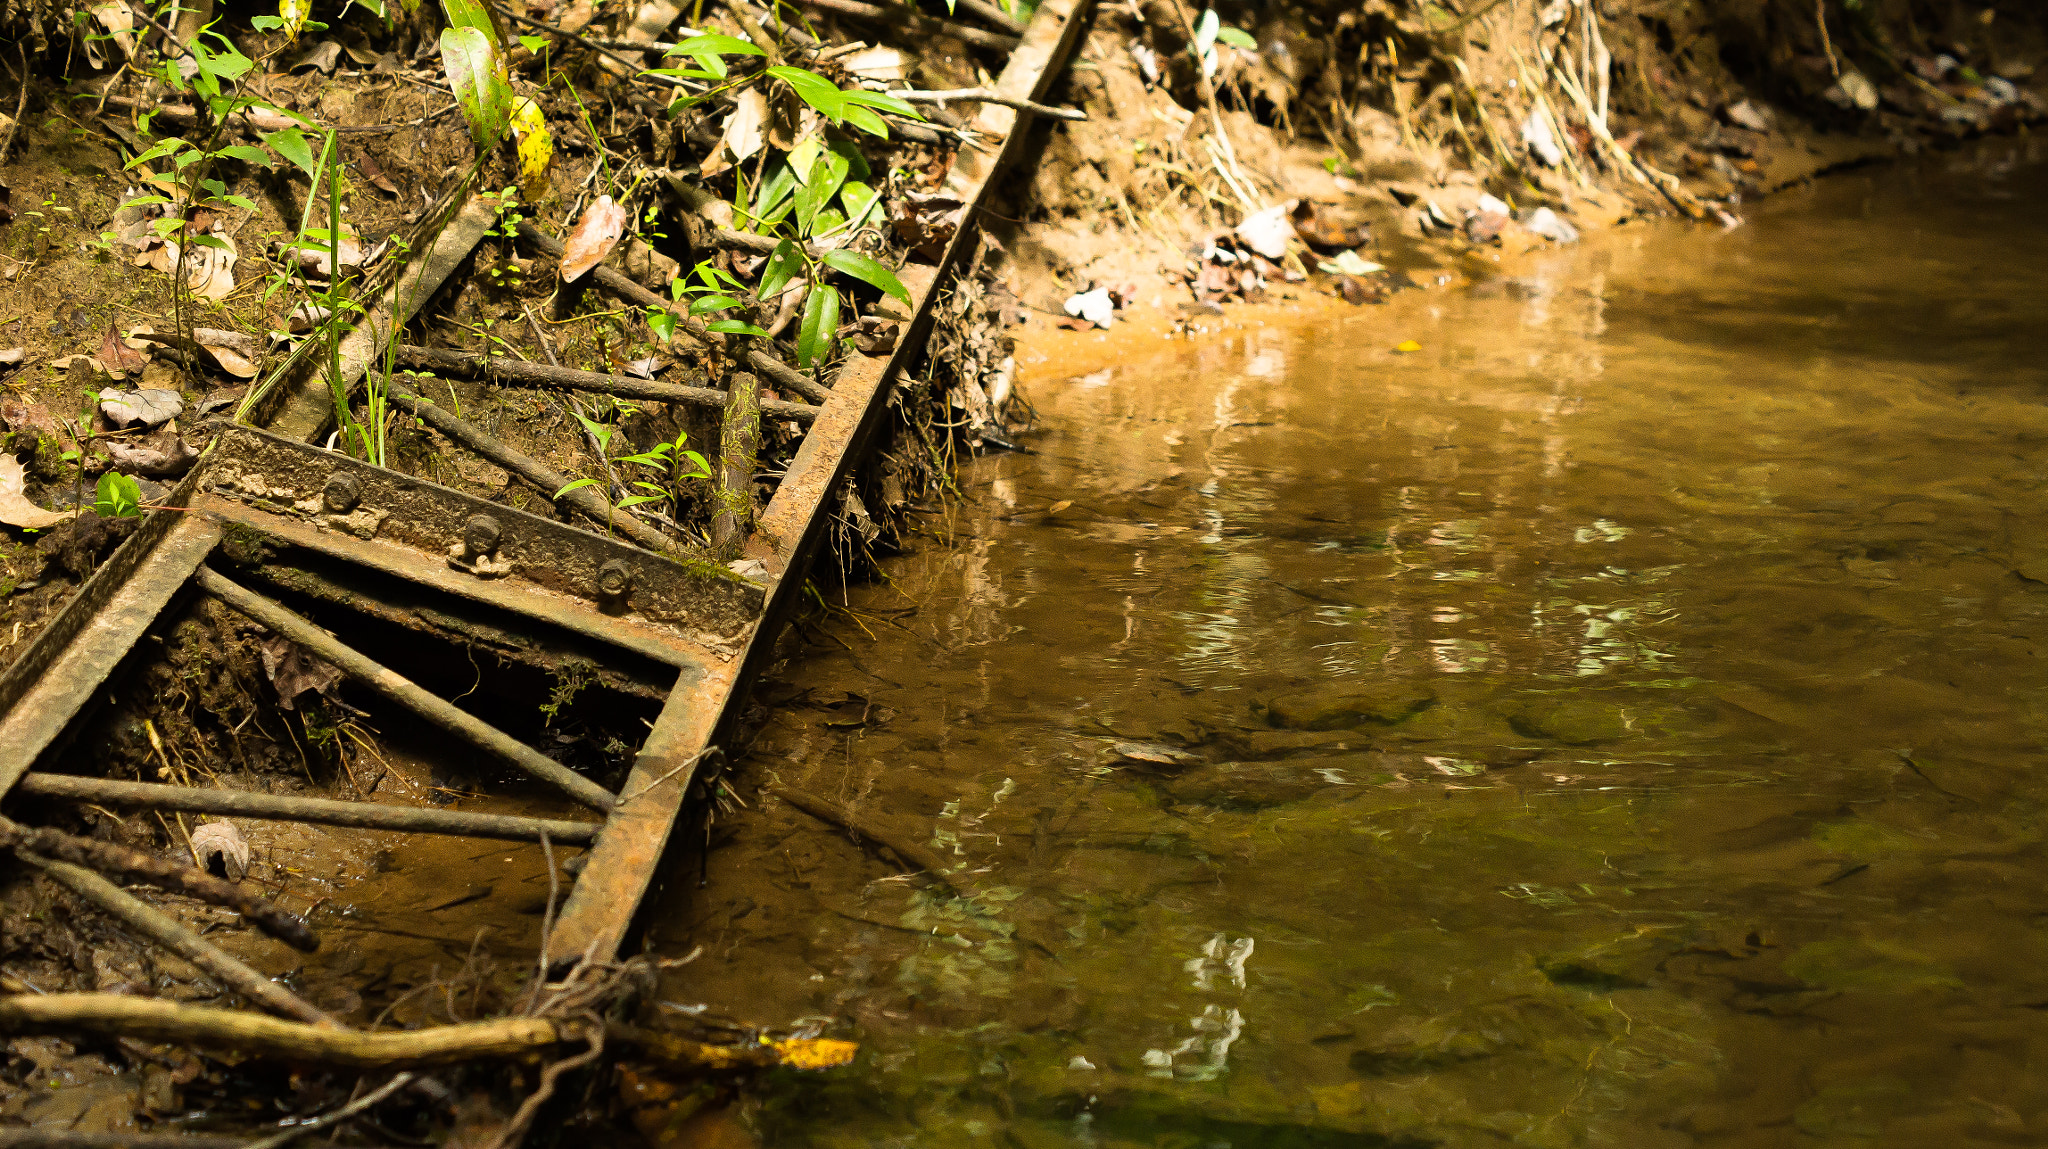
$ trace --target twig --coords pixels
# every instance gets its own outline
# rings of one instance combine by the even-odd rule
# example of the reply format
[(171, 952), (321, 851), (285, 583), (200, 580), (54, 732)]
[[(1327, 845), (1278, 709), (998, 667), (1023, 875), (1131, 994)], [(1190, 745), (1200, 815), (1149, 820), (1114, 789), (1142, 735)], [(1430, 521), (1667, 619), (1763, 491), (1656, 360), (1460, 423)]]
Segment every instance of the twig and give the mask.
[[(1832, 48), (1826, 18), (1825, 0), (1816, 0), (1816, 21), (1822, 48), (1833, 76), (1838, 81), (1841, 76), (1840, 64)], [(0, 149), (0, 156), (4, 156), (4, 149)]]
[[(442, 349), (402, 345), (398, 349), (399, 361), (407, 366), (482, 378), (488, 382), (503, 382), (521, 386), (607, 394), (625, 398), (721, 409), (726, 402), (726, 392), (714, 388), (691, 386), (544, 365), (500, 357)], [(817, 419), (818, 409), (804, 404), (785, 402), (765, 402), (763, 411), (772, 417), (807, 423)], [(806, 379), (805, 386), (817, 389)]]
[(930, 879), (947, 887), (959, 897), (971, 897), (980, 892), (970, 881), (950, 875), (945, 861), (926, 847), (874, 825), (847, 808), (823, 798), (777, 783), (765, 787), (768, 793), (820, 820), (839, 827), (893, 856), (898, 866), (908, 872), (924, 872)]
[(380, 1103), (410, 1083), (416, 1077), (411, 1071), (399, 1072), (389, 1081), (370, 1093), (331, 1112), (287, 1128), (269, 1137), (250, 1143), (247, 1149), (277, 1149), (306, 1134), (315, 1132), (347, 1120)]
[[(543, 1071), (536, 1091), (524, 1100), (493, 1145), (493, 1149), (517, 1149), (544, 1102), (553, 1096), (558, 1081), (564, 1074), (588, 1064), (602, 1055), (606, 1031), (594, 1014), (586, 1016), (592, 1024), (586, 1028), (588, 1048), (582, 1053), (550, 1063)], [(543, 947), (541, 960), (545, 962), (546, 951)]]
[(927, 91), (913, 90), (885, 90), (888, 95), (913, 103), (944, 103), (955, 100), (997, 104), (1031, 112), (1040, 115), (1071, 121), (1086, 121), (1089, 117), (1080, 109), (1055, 107), (1024, 99), (1004, 96), (984, 88), (959, 89)]
[(1021, 40), (1018, 36), (991, 32), (924, 15), (909, 8), (868, 3), (863, 0), (797, 0), (804, 6), (853, 17), (888, 24), (906, 24), (922, 32), (935, 32), (958, 39), (967, 44), (999, 51), (1013, 51)]
[(320, 942), (304, 921), (255, 893), (218, 878), (202, 870), (174, 863), (126, 846), (73, 836), (48, 828), (24, 826), (0, 816), (0, 845), (34, 852), (104, 873), (109, 873), (237, 911), (264, 932), (306, 953), (318, 950)]
[(590, 38), (579, 33), (548, 24), (514, 12), (497, 4), (489, 4), (491, 8), (508, 18), (547, 33), (577, 42), (609, 58), (630, 70), (633, 78), (657, 80), (669, 86), (685, 86), (678, 78), (665, 76), (648, 76), (643, 62), (631, 60), (618, 52), (602, 46)]
[(26, 57), (25, 46), (18, 42), (17, 48), (22, 64), (21, 86), (15, 114), (9, 125), (4, 138), (0, 138), (0, 164), (5, 162), (24, 115), (31, 76)]
[[(16, 856), (40, 869), (80, 898), (132, 929), (204, 970), (229, 988), (272, 1011), (311, 1022), (319, 1033), (339, 1032), (337, 1022), (305, 1000), (204, 939), (183, 924), (84, 867), (19, 850)], [(50, 995), (37, 1001), (55, 1001), (59, 995)], [(0, 999), (0, 1010), (8, 1000), (23, 999)]]

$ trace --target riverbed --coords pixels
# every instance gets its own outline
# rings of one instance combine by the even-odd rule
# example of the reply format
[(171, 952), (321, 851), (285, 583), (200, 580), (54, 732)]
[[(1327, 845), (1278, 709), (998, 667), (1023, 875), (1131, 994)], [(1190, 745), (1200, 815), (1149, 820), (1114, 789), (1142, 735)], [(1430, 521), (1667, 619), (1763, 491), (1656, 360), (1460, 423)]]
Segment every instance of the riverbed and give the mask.
[[(2038, 1143), (2048, 1132), (2048, 878), (2040, 760), (2048, 723), (2048, 534), (2043, 534), (2048, 238), (2035, 144), (2009, 142), (1845, 175), (1750, 206), (1739, 229), (1638, 224), (1443, 289), (1403, 292), (1383, 307), (1259, 311), (1190, 335), (1050, 335), (1022, 353), (1039, 423), (1024, 452), (974, 462), (917, 553), (885, 562), (885, 579), (843, 593), (763, 699), (771, 715), (730, 782), (735, 801), (712, 828), (704, 884), (676, 881), (651, 937), (664, 953), (701, 952), (664, 985), (665, 1009), (853, 1037), (864, 1050), (852, 1069), (771, 1080), (730, 1123), (775, 1146), (1856, 1145)], [(900, 876), (833, 829), (756, 791), (772, 781), (819, 794), (939, 851), (977, 895), (959, 900)]]

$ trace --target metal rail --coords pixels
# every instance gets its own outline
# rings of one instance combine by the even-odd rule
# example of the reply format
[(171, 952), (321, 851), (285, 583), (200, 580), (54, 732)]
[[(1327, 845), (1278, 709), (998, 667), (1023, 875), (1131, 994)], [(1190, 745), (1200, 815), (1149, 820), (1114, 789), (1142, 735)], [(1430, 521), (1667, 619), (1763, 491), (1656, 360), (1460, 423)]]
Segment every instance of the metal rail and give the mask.
[[(663, 550), (661, 537), (586, 499), (587, 529), (517, 510), (315, 447), (330, 399), (326, 383), (302, 371), (258, 409), (265, 429), (231, 426), (215, 436), (199, 466), (86, 583), (0, 679), (0, 801), (19, 795), (403, 831), (590, 844), (590, 853), (548, 940), (551, 962), (619, 951), (656, 877), (699, 769), (714, 756), (800, 591), (804, 567), (825, 537), (840, 488), (885, 417), (891, 384), (921, 353), (933, 319), (933, 303), (978, 240), (976, 214), (997, 179), (1021, 154), (1031, 113), (989, 102), (972, 125), (982, 138), (1002, 141), (993, 152), (961, 151), (946, 182), (970, 210), (937, 265), (901, 268), (914, 318), (887, 359), (855, 357), (826, 389), (806, 377), (800, 389), (824, 399), (821, 405), (769, 404), (761, 414), (810, 422), (795, 460), (740, 552), (765, 564), (766, 580), (747, 580), (716, 563)], [(602, 824), (555, 821), (80, 778), (36, 770), (83, 724), (89, 702), (170, 604), (197, 590), (210, 594), (607, 814)], [(223, 573), (238, 568), (285, 587), (292, 560), (364, 571), (349, 587), (389, 582), (515, 616), (570, 643), (615, 650), (644, 682), (649, 664), (675, 679), (621, 792), (616, 796), (360, 654), (297, 614)], [(421, 261), (399, 275), (366, 324), (344, 342), (348, 370), (360, 374), (397, 324), (476, 246), (490, 215), (473, 203), (438, 208), (439, 231), (415, 237)], [(1037, 9), (994, 89), (1013, 103), (1043, 102), (1083, 30), (1087, 0), (1049, 0)], [(147, 920), (150, 937), (185, 953), (209, 945), (165, 915), (121, 904), (131, 923)], [(553, 386), (631, 387), (607, 376), (561, 376)], [(364, 609), (380, 618), (404, 617), (407, 606), (371, 601)], [(706, 404), (720, 391), (673, 387), (687, 401)], [(308, 584), (335, 587), (327, 573), (308, 572)], [(503, 444), (463, 441), (462, 446), (487, 453)], [(777, 360), (761, 368), (795, 374)]]

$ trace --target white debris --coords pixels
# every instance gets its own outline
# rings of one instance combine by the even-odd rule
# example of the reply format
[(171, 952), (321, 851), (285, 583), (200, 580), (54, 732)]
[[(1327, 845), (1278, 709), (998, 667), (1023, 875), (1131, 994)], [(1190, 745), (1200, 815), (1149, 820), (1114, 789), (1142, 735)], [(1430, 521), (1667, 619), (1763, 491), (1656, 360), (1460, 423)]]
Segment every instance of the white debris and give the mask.
[(1540, 108), (1532, 111), (1522, 126), (1522, 141), (1528, 151), (1547, 166), (1556, 167), (1563, 162), (1563, 153)]
[(1534, 211), (1524, 223), (1524, 227), (1535, 235), (1560, 243), (1575, 243), (1581, 237), (1572, 225), (1547, 207), (1540, 207)]
[(1294, 203), (1290, 201), (1263, 210), (1249, 217), (1237, 226), (1234, 233), (1254, 252), (1270, 260), (1278, 261), (1286, 256), (1288, 242), (1297, 234), (1289, 217)]
[(1105, 329), (1112, 326), (1114, 315), (1114, 306), (1106, 287), (1099, 286), (1090, 291), (1072, 296), (1065, 302), (1064, 309), (1071, 316), (1083, 319)]

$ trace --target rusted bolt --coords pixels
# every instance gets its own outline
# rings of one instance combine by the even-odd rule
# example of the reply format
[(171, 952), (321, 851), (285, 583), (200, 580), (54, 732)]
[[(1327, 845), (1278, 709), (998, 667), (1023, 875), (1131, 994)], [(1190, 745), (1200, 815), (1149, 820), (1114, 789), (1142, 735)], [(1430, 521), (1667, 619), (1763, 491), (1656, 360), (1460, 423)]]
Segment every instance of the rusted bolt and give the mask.
[(328, 477), (322, 491), (323, 505), (326, 512), (334, 514), (348, 514), (357, 508), (361, 498), (360, 481), (351, 473), (336, 471)]
[(488, 514), (477, 514), (467, 520), (463, 528), (462, 544), (469, 559), (493, 554), (500, 544), (502, 529), (497, 520)]
[(597, 577), (597, 590), (600, 597), (612, 601), (622, 600), (630, 590), (632, 579), (632, 572), (623, 560), (614, 559), (605, 563), (600, 567)]

